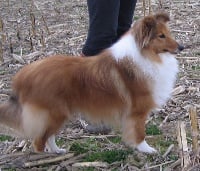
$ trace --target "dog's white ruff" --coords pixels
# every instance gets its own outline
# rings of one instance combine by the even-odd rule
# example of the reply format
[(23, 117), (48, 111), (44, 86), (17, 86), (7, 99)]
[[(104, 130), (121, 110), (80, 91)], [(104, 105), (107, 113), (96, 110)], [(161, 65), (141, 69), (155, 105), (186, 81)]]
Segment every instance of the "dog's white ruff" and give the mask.
[(153, 61), (146, 56), (146, 57), (142, 56), (135, 40), (132, 34), (127, 34), (110, 48), (110, 50), (114, 58), (118, 61), (118, 60), (122, 60), (123, 58), (128, 57), (132, 60), (134, 64), (138, 66), (145, 76), (149, 83), (149, 86), (151, 86), (153, 96), (155, 104), (159, 107), (166, 103), (167, 99), (168, 100), (173, 89), (173, 86), (176, 79), (176, 76), (178, 72), (178, 63), (176, 59), (175, 60), (175, 55), (169, 53), (165, 53), (159, 54), (160, 57), (162, 62), (160, 63)]

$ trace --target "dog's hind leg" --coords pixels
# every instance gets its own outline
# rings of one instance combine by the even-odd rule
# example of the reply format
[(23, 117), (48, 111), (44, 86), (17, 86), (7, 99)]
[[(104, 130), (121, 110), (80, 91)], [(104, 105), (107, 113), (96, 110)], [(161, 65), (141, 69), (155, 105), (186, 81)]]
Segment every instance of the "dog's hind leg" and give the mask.
[[(45, 148), (46, 143), (47, 144), (49, 148), (49, 152), (63, 153), (64, 151), (65, 150), (61, 150), (56, 146), (55, 142), (55, 138), (54, 134), (56, 134), (60, 128), (67, 117), (66, 115), (62, 114), (55, 115), (56, 112), (51, 112), (53, 111), (47, 109), (41, 108), (35, 105), (25, 104), (23, 107), (22, 117), (23, 121), (23, 126), (24, 134), (28, 137), (29, 137), (34, 140), (33, 141), (34, 150), (37, 152), (44, 152)], [(57, 111), (58, 114), (60, 112), (58, 111)]]
[(38, 137), (34, 139), (33, 143), (34, 151), (37, 152), (44, 152), (46, 142), (48, 138), (49, 137), (45, 134), (42, 136)]
[(140, 115), (136, 116), (127, 116), (127, 117), (123, 119), (122, 128), (123, 139), (125, 143), (131, 147), (136, 147), (139, 151), (147, 153), (155, 153), (156, 151), (156, 150), (148, 145), (145, 140), (145, 125), (146, 115)]
[[(56, 111), (54, 110), (50, 111), (49, 125), (48, 126), (47, 130), (49, 131), (49, 135), (50, 135), (47, 140), (45, 145), (46, 145), (45, 151), (51, 153), (66, 153), (66, 150), (64, 149), (59, 148), (56, 144), (55, 138), (55, 134), (59, 132), (59, 130), (62, 126), (64, 122), (68, 120), (68, 113), (69, 113), (67, 108), (61, 108), (59, 111), (59, 106), (57, 106)], [(56, 113), (58, 114), (55, 114)]]
[(25, 136), (29, 138), (33, 139), (33, 143), (34, 149), (36, 152), (43, 152), (44, 150), (45, 144), (48, 138), (51, 134), (49, 134), (48, 129), (49, 111), (45, 109), (41, 108), (36, 105), (30, 104), (24, 104), (22, 110), (22, 115), (23, 131)]
[(65, 149), (61, 149), (56, 145), (55, 138), (55, 133), (57, 132), (57, 128), (56, 130), (51, 127), (47, 127), (46, 130), (45, 132), (44, 130), (44, 134), (35, 138), (33, 143), (34, 149), (37, 152), (41, 152), (58, 153), (65, 153), (66, 151)]
[(48, 139), (46, 143), (46, 148), (47, 152), (58, 153), (66, 153), (66, 150), (64, 149), (59, 148), (56, 144), (55, 139), (55, 135), (51, 135)]

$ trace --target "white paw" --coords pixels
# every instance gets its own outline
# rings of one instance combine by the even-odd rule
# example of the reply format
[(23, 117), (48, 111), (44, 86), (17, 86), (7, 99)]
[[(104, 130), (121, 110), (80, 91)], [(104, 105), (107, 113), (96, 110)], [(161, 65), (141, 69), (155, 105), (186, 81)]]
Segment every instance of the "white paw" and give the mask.
[(59, 154), (63, 154), (67, 152), (67, 150), (65, 149), (60, 148), (58, 149), (57, 149), (53, 152)]
[(62, 149), (57, 146), (55, 140), (55, 135), (51, 135), (53, 136), (49, 137), (46, 143), (45, 150), (45, 152), (53, 153), (62, 154), (68, 152), (64, 149)]
[(143, 141), (139, 144), (138, 144), (136, 148), (141, 152), (148, 153), (157, 153), (157, 150), (156, 150), (148, 145), (145, 140)]
[(58, 148), (52, 149), (48, 146), (46, 146), (44, 151), (49, 153), (53, 153), (62, 154), (66, 153), (68, 151), (66, 149)]

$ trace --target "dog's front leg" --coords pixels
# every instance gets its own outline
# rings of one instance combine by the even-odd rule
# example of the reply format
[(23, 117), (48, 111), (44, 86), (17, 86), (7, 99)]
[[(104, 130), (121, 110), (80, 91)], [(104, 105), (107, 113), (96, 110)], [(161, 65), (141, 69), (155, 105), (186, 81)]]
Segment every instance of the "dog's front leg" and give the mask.
[(55, 139), (55, 135), (53, 135), (49, 137), (46, 143), (46, 148), (44, 149), (48, 152), (53, 153), (58, 153), (59, 154), (66, 153), (66, 150), (64, 149), (59, 148), (56, 144)]
[(145, 125), (146, 115), (140, 115), (134, 116), (136, 115), (130, 115), (132, 116), (127, 116), (123, 119), (122, 124), (122, 133), (123, 139), (126, 144), (131, 147), (136, 147), (139, 151), (147, 153), (155, 153), (156, 151), (155, 149), (149, 146), (145, 140)]

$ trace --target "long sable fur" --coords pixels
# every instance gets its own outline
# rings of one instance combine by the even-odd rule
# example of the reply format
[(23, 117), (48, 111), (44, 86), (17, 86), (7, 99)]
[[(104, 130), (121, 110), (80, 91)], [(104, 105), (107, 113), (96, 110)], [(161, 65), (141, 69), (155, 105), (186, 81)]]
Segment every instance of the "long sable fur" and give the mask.
[[(151, 85), (152, 81), (142, 70), (143, 66), (139, 66), (128, 56), (120, 56), (122, 59), (116, 59), (117, 57), (113, 55), (110, 49), (109, 49), (91, 58), (72, 57), (64, 55), (57, 55), (40, 60), (24, 67), (16, 74), (13, 80), (13, 96), (9, 101), (4, 104), (0, 105), (0, 122), (8, 125), (13, 128), (22, 130), (28, 137), (33, 138), (35, 151), (44, 151), (45, 145), (49, 137), (57, 133), (64, 122), (70, 119), (74, 114), (79, 113), (85, 114), (92, 120), (111, 122), (116, 119), (122, 126), (123, 138), (128, 145), (132, 146), (142, 144), (139, 148), (141, 150), (143, 147), (145, 152), (151, 152), (155, 151), (144, 142), (145, 134), (145, 122), (148, 112), (156, 106), (152, 90), (153, 85)], [(174, 53), (178, 46), (177, 42), (172, 38), (165, 25), (169, 18), (166, 14), (157, 14), (157, 15), (145, 17), (145, 18), (136, 22), (136, 23), (127, 34), (135, 38), (139, 54), (139, 58), (149, 58), (148, 60), (161, 66), (162, 61), (159, 55), (167, 50), (170, 53)], [(163, 41), (159, 37), (163, 30), (166, 37), (167, 41)]]

